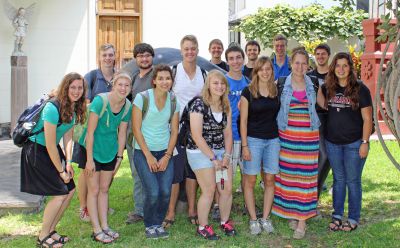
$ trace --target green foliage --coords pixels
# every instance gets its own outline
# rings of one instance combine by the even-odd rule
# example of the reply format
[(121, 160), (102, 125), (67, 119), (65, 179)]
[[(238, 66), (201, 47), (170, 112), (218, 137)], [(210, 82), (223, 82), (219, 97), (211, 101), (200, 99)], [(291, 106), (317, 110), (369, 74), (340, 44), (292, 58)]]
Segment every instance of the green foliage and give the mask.
[(246, 39), (256, 39), (260, 41), (264, 47), (272, 47), (272, 40), (275, 35), (280, 33), (292, 38), (302, 43), (305, 41), (327, 40), (336, 37), (342, 40), (346, 40), (351, 37), (355, 36), (362, 37), (362, 28), (361, 23), (368, 15), (360, 10), (355, 11), (351, 10), (347, 10), (337, 6), (326, 9), (321, 4), (314, 4), (300, 8), (294, 8), (287, 5), (277, 5), (272, 8), (259, 8), (258, 12), (245, 18), (235, 29), (245, 34)]
[[(387, 0), (386, 5), (387, 9), (392, 11), (393, 15), (392, 16), (390, 12), (386, 14), (381, 16), (381, 18), (382, 24), (377, 27), (383, 31), (381, 34), (377, 39), (378, 42), (384, 42), (388, 41), (392, 42), (395, 40), (396, 36), (400, 31), (400, 1), (398, 1), (397, 5), (393, 5), (391, 1)], [(397, 23), (394, 23), (390, 21), (393, 19), (397, 19)]]

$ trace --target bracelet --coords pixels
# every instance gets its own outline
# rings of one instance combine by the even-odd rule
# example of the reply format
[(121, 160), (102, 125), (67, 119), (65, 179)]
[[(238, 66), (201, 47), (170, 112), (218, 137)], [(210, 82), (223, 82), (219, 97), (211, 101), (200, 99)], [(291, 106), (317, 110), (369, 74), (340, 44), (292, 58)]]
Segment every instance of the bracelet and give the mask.
[(172, 154), (167, 153), (166, 151), (165, 154), (168, 158), (171, 158), (172, 156)]
[(214, 154), (212, 158), (210, 158), (211, 163), (212, 162), (216, 160), (217, 160), (217, 156)]
[(232, 154), (225, 153), (224, 152), (223, 157), (226, 157), (230, 159), (231, 157), (232, 159)]
[(61, 174), (65, 172), (65, 170), (64, 170), (60, 172), (58, 173)]
[(243, 145), (240, 147), (248, 147), (248, 145)]
[(121, 159), (122, 161), (123, 157), (122, 155), (120, 156), (118, 156), (117, 154), (117, 157), (116, 155), (117, 159)]
[(68, 162), (66, 163), (71, 163), (73, 161), (70, 159), (66, 161)]

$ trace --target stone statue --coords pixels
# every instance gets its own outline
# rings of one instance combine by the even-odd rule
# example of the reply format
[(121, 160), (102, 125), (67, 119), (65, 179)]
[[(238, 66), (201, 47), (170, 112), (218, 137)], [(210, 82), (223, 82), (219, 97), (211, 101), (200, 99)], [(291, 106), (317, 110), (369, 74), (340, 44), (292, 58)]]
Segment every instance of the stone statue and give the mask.
[(32, 4), (26, 8), (22, 7), (18, 8), (18, 9), (11, 5), (7, 0), (3, 0), (3, 4), (5, 13), (12, 23), (15, 28), (14, 34), (15, 38), (13, 56), (25, 56), (24, 52), (22, 51), (22, 47), (27, 31), (28, 22), (33, 13), (34, 8), (36, 3)]

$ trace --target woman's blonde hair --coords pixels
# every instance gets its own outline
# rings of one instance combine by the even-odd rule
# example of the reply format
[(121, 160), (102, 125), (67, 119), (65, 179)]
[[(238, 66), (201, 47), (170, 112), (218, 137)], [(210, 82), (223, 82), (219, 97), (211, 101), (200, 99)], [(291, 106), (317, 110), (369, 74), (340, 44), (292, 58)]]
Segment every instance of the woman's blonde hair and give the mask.
[(132, 85), (132, 80), (129, 74), (124, 72), (119, 72), (115, 74), (114, 73), (113, 79), (111, 81), (112, 85), (114, 86), (118, 79), (122, 78), (126, 78), (127, 79), (131, 82), (131, 87)]
[(275, 83), (274, 82), (274, 72), (272, 62), (270, 58), (266, 56), (262, 56), (256, 60), (254, 68), (252, 72), (252, 80), (248, 87), (252, 97), (257, 98), (260, 96), (259, 81), (258, 73), (262, 68), (265, 64), (269, 64), (272, 70), (271, 77), (267, 83), (268, 93), (269, 93), (269, 97), (274, 98), (277, 96), (277, 88)]
[(212, 98), (210, 90), (211, 79), (215, 77), (222, 81), (226, 86), (226, 89), (224, 93), (221, 97), (221, 110), (227, 114), (230, 113), (231, 109), (230, 110), (230, 105), (228, 97), (229, 91), (229, 86), (226, 78), (223, 73), (217, 70), (211, 70), (208, 74), (206, 78), (205, 83), (202, 90), (202, 94), (203, 102), (209, 107), (212, 100)]

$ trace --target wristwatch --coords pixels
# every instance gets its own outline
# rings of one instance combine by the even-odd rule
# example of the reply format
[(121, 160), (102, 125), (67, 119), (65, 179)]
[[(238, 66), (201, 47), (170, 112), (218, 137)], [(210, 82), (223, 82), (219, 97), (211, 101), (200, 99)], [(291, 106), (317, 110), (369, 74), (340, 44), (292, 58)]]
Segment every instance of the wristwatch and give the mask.
[(368, 144), (370, 142), (367, 140), (361, 140), (362, 142), (362, 144)]

